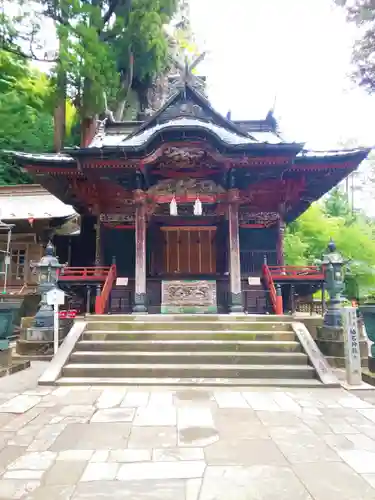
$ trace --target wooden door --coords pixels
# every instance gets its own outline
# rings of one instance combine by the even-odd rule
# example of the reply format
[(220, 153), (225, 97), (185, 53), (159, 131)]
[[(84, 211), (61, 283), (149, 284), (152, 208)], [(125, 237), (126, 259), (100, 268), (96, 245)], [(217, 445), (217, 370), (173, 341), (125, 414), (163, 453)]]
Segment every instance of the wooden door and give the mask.
[(196, 227), (165, 227), (161, 228), (164, 234), (164, 274), (184, 275), (207, 275), (216, 273), (216, 254), (215, 235), (216, 227)]

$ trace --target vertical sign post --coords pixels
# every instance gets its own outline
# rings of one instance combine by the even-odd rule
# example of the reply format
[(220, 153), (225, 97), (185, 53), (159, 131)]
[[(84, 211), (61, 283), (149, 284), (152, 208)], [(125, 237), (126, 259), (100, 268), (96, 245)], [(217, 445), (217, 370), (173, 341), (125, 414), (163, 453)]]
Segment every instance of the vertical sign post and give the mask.
[(56, 354), (58, 350), (59, 344), (59, 305), (63, 305), (65, 301), (65, 292), (57, 288), (53, 288), (47, 292), (46, 297), (48, 305), (53, 306), (54, 310), (54, 334), (53, 338), (54, 344), (54, 354)]
[(345, 354), (346, 374), (347, 384), (353, 386), (361, 385), (362, 383), (361, 361), (360, 348), (360, 342), (356, 312), (356, 308), (352, 307), (343, 307), (343, 322), (345, 346)]
[(59, 344), (59, 307), (58, 303), (53, 304), (54, 310), (54, 354), (56, 354), (58, 350)]

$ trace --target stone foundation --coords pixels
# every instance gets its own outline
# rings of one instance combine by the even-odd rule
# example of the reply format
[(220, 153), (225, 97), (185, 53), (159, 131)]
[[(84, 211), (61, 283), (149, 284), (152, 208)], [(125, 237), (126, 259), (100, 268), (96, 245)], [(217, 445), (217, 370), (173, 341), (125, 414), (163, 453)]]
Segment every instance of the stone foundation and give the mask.
[(375, 358), (371, 357), (373, 356), (368, 356), (368, 368), (371, 373), (375, 374)]
[(0, 369), (4, 368), (8, 368), (12, 363), (12, 349), (8, 347), (9, 348), (7, 348), (0, 350)]
[[(49, 360), (53, 355), (53, 329), (49, 328), (37, 328), (35, 329), (31, 326), (34, 318), (22, 318), (20, 338), (17, 340), (16, 347), (16, 352), (19, 356), (34, 359), (44, 359)], [(61, 344), (71, 328), (74, 322), (74, 319), (60, 319), (59, 338), (59, 346)]]
[[(317, 337), (316, 342), (320, 350), (324, 354), (331, 366), (341, 368), (345, 368), (345, 349), (344, 330), (341, 328), (335, 328), (323, 326), (317, 329)], [(360, 340), (359, 345), (360, 349), (361, 361), (362, 366), (365, 367), (368, 365), (368, 341), (360, 336)]]

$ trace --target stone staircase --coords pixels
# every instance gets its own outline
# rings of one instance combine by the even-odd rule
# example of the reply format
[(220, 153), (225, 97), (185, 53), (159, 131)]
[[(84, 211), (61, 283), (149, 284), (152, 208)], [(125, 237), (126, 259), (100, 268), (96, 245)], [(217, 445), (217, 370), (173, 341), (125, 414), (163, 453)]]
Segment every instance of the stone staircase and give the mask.
[(265, 385), (290, 386), (299, 385), (311, 387), (322, 385), (317, 378), (315, 369), (311, 365), (298, 340), (287, 317), (263, 316), (195, 315), (108, 315), (88, 317), (86, 329), (74, 348), (57, 381), (59, 385), (88, 384), (117, 385), (127, 384), (138, 385), (192, 385)]

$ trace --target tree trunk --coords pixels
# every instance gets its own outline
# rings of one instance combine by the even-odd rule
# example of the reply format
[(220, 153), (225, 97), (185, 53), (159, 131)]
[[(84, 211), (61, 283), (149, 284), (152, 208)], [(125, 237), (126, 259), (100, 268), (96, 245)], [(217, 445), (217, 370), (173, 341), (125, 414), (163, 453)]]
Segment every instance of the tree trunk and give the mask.
[(87, 147), (90, 143), (94, 136), (96, 131), (97, 115), (92, 113), (91, 98), (91, 79), (86, 78), (83, 85), (82, 105), (81, 112), (81, 147)]
[(54, 112), (54, 150), (57, 154), (62, 150), (64, 146), (66, 125), (66, 85), (67, 81), (66, 72), (60, 67), (58, 68), (57, 81), (56, 96), (56, 100)]
[(81, 123), (81, 147), (86, 148), (84, 147), (88, 147), (94, 137), (96, 130), (96, 117), (92, 117), (88, 118), (82, 118)]
[[(54, 151), (57, 153), (61, 151), (64, 146), (66, 130), (66, 104), (67, 82), (67, 75), (61, 58), (65, 43), (66, 43), (66, 35), (58, 30), (59, 44), (59, 60), (57, 64), (57, 74), (54, 115)], [(62, 14), (63, 18), (64, 14)]]
[(129, 94), (132, 88), (133, 77), (134, 69), (134, 57), (131, 51), (129, 53), (129, 66), (127, 74), (121, 81), (121, 89), (115, 114), (115, 120), (120, 121), (124, 119), (124, 114), (126, 105), (128, 101)]
[(115, 114), (115, 120), (118, 121), (122, 121), (123, 119), (123, 117), (127, 100), (125, 97), (124, 99), (120, 100), (117, 106), (117, 108)]

